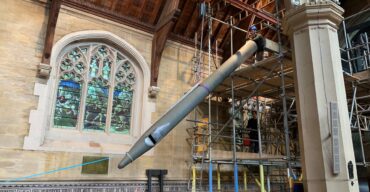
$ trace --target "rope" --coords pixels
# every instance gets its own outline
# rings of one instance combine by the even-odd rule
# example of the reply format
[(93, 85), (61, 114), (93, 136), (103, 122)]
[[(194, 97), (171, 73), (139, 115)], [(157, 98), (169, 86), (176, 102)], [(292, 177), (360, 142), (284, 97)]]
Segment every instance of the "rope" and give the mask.
[(105, 157), (107, 158), (104, 158), (88, 162), (79, 164), (77, 164), (65, 167), (57, 169), (44, 172), (33, 174), (26, 176), (16, 178), (5, 180), (0, 180), (0, 184), (8, 184), (13, 182), (22, 181), (24, 180), (33, 178), (49, 174), (55, 173), (61, 171), (68, 170), (73, 168), (80, 167), (91, 164), (94, 164), (102, 161), (109, 160), (109, 157)]

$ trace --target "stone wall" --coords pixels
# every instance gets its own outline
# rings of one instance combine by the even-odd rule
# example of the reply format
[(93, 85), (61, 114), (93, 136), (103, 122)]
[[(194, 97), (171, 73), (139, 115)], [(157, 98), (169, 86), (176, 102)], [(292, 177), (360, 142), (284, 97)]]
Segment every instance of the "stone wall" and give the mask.
[[(48, 11), (43, 2), (27, 0), (4, 0), (0, 9), (0, 109), (1, 116), (0, 121), (0, 179), (10, 179), (47, 171), (81, 163), (83, 156), (100, 154), (23, 150), (24, 137), (28, 135), (29, 127), (29, 112), (36, 108), (38, 103), (38, 98), (33, 94), (35, 82), (45, 82), (45, 80), (36, 78), (36, 70), (41, 58), (47, 21)], [(146, 179), (145, 170), (150, 168), (161, 169), (168, 169), (167, 180), (188, 180), (188, 166), (185, 161), (190, 160), (190, 147), (186, 141), (187, 136), (186, 128), (191, 126), (190, 122), (182, 121), (153, 151), (152, 155), (145, 155), (123, 170), (118, 170), (116, 167), (122, 156), (106, 154), (101, 154), (101, 156), (111, 156), (108, 174), (104, 175), (82, 175), (80, 167), (34, 178), (29, 180), (124, 180), (134, 179), (141, 180)], [(191, 87), (191, 60), (193, 53), (193, 48), (169, 41), (164, 51), (159, 72), (158, 85), (161, 89), (156, 99), (152, 99), (156, 107), (151, 119), (152, 123), (157, 119)], [(152, 35), (120, 24), (62, 6), (57, 24), (54, 42), (71, 33), (86, 30), (101, 30), (110, 32), (124, 39), (138, 50), (150, 66)]]

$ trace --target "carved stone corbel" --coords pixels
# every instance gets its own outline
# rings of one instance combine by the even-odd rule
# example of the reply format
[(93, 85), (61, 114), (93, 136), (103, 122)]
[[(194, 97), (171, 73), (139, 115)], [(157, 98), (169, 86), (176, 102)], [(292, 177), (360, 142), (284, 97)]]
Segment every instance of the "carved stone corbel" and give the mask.
[(148, 90), (149, 97), (153, 98), (157, 98), (156, 97), (160, 90), (160, 88), (156, 86), (150, 86)]
[(42, 78), (47, 78), (45, 79), (49, 78), (49, 77), (51, 70), (51, 66), (48, 64), (40, 63), (39, 65), (38, 63), (37, 70), (37, 75)]

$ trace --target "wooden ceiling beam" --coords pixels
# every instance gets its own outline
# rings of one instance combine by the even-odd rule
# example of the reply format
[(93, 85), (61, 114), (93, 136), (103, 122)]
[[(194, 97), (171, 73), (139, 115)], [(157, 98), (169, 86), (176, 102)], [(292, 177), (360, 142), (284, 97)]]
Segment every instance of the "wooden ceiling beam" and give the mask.
[[(228, 25), (222, 25), (222, 26), (219, 33), (221, 34), (217, 35), (217, 39), (219, 40), (219, 48), (221, 48), (222, 49), (227, 41), (228, 41), (228, 38), (230, 38), (230, 26)], [(230, 7), (230, 11), (231, 9), (233, 7)]]
[(259, 33), (264, 37), (266, 38), (267, 34), (269, 30), (269, 28), (265, 28), (261, 29)]
[(173, 33), (179, 34), (180, 32), (182, 33), (189, 22), (189, 19), (190, 21), (192, 14), (193, 9), (194, 11), (194, 7), (196, 7), (196, 3), (191, 0), (186, 0), (184, 6), (181, 11), (181, 14), (178, 21), (175, 26), (173, 31), (175, 32)]
[(167, 24), (174, 19), (174, 17), (178, 18), (179, 14), (178, 6), (180, 0), (175, 0), (171, 1), (166, 1), (166, 2), (163, 9), (158, 22), (157, 23), (155, 29), (156, 27), (156, 31), (157, 31), (165, 25)]
[[(148, 18), (149, 23), (153, 25), (154, 25), (156, 21), (157, 15), (160, 15), (159, 12), (162, 8), (163, 9), (164, 4), (165, 4), (163, 0), (161, 1), (157, 0), (153, 0), (154, 5), (155, 4), (159, 4), (159, 5), (155, 5), (154, 7), (154, 11), (153, 9), (152, 14), (150, 18)], [(160, 4), (159, 3), (160, 1)]]
[[(218, 35), (220, 34), (221, 28), (226, 24), (220, 23), (219, 22), (215, 30), (214, 34), (214, 38), (212, 39), (211, 46), (212, 47), (216, 46), (215, 44), (218, 39)], [(222, 21), (224, 21), (229, 14), (230, 14), (231, 10), (229, 7), (225, 13), (227, 13), (222, 17)]]
[[(154, 26), (140, 21), (136, 19), (126, 16), (123, 15), (98, 6), (96, 6), (88, 2), (84, 2), (77, 0), (62, 0), (62, 4), (69, 7), (85, 12), (90, 14), (97, 15), (103, 18), (108, 19), (112, 21), (130, 26), (141, 30), (149, 33), (153, 33), (154, 31)], [(126, 6), (129, 6), (124, 0), (123, 4), (118, 4), (116, 7), (117, 11), (122, 10), (124, 10)]]
[[(224, 36), (222, 41), (220, 45), (220, 48), (224, 49), (224, 51), (228, 52), (226, 50), (230, 48), (226, 48), (226, 49), (223, 47), (229, 42), (231, 37), (230, 34), (230, 27), (228, 27), (226, 34)], [(238, 27), (241, 28), (239, 25), (246, 22), (246, 20), (252, 16), (250, 15), (246, 16), (248, 17), (243, 18), (240, 20), (236, 20), (236, 21), (233, 25)], [(233, 30), (233, 35), (239, 30), (234, 29)], [(232, 38), (235, 39), (235, 38), (236, 37)], [(244, 26), (243, 28), (245, 28)], [(235, 21), (235, 18), (234, 20)]]
[(93, 2), (98, 5), (103, 6), (104, 4), (103, 5), (102, 0), (94, 0)]
[(51, 68), (50, 67), (50, 58), (53, 44), (56, 26), (60, 9), (61, 5), (61, 0), (53, 0), (50, 5), (49, 12), (48, 22), (47, 25), (43, 52), (42, 56), (41, 63), (38, 67), (38, 75), (44, 77), (48, 77)]
[[(202, 23), (203, 17), (202, 19), (200, 23), (199, 23), (196, 31), (199, 41), (200, 43), (202, 39), (204, 41), (207, 39), (205, 38), (207, 34), (208, 25), (208, 21), (207, 17), (204, 16), (204, 20), (203, 25), (202, 27)], [(211, 6), (215, 3), (215, 2), (216, 1), (212, 2)]]
[(124, 0), (122, 1), (121, 1), (120, 5), (121, 5), (118, 10), (117, 13), (122, 13), (120, 14), (128, 16), (129, 14), (128, 15), (128, 10), (130, 9), (132, 1), (131, 3), (131, 0)]
[(155, 19), (158, 12), (161, 7), (162, 1), (160, 0), (157, 1), (153, 0), (148, 0), (146, 3), (148, 4), (145, 6), (143, 14), (142, 13), (139, 19), (144, 22), (147, 22), (151, 24), (154, 24)]
[(231, 30), (230, 29), (232, 28), (229, 27), (226, 29), (227, 31), (224, 35), (220, 44), (220, 48), (224, 49), (226, 43), (229, 41), (230, 35)]
[(143, 17), (141, 16), (144, 15), (144, 11), (143, 11), (145, 6), (147, 2), (147, 0), (143, 0), (141, 3), (141, 5), (136, 9), (135, 10), (134, 17), (139, 18)]
[(151, 80), (150, 82), (151, 86), (157, 86), (158, 82), (158, 79), (160, 63), (165, 44), (175, 24), (177, 18), (179, 14), (178, 6), (179, 4), (179, 0), (169, 0), (171, 1), (166, 1), (166, 4), (165, 4), (159, 20), (155, 28), (155, 31), (152, 43), (151, 69)]
[[(130, 26), (154, 35), (156, 26), (149, 23), (144, 23), (126, 16), (119, 14), (115, 13), (127, 6), (127, 0), (123, 1), (124, 2), (117, 3), (116, 7), (114, 7), (114, 12), (111, 10), (107, 10), (100, 7), (94, 6), (93, 4), (86, 2), (82, 2), (78, 0), (61, 0), (63, 5), (91, 14), (93, 14), (103, 18), (111, 20), (111, 21)], [(194, 46), (194, 40), (189, 38), (182, 37), (177, 34), (171, 33), (169, 39), (179, 43), (183, 43), (190, 46)], [(158, 8), (159, 12), (163, 12), (162, 11), (166, 2), (167, 1), (163, 1), (162, 5)], [(152, 19), (152, 20), (156, 21), (156, 18)], [(160, 16), (159, 14), (158, 20)]]
[[(211, 48), (217, 37), (217, 35), (223, 24), (215, 20), (212, 20), (212, 24), (211, 29), (212, 33), (211, 38)], [(225, 11), (226, 6), (223, 10), (219, 10), (214, 17), (221, 20), (222, 21), (224, 21), (231, 12), (230, 10), (231, 10), (230, 8), (226, 10)], [(208, 37), (209, 39), (208, 25), (204, 27), (207, 29), (206, 32), (205, 37), (203, 41), (203, 46), (204, 48), (208, 47)]]
[(263, 10), (267, 11), (268, 12), (273, 14), (275, 11), (275, 0), (271, 0), (273, 1), (267, 2), (267, 3), (262, 5), (260, 9)]
[(108, 8), (113, 11), (115, 10), (117, 5), (119, 1), (113, 1), (110, 7)]
[[(233, 50), (234, 52), (238, 50), (245, 42), (246, 38), (246, 33), (235, 29), (233, 31)], [(220, 45), (220, 47), (223, 51), (224, 50), (223, 58), (226, 59), (232, 55), (230, 47), (231, 36), (230, 33), (230, 28), (229, 28), (223, 40)], [(238, 26), (237, 27), (242, 29), (247, 30), (249, 26), (249, 21), (252, 19), (253, 15), (251, 14), (246, 17), (243, 18), (243, 19), (236, 22), (235, 22), (234, 26)]]
[[(238, 19), (238, 17), (233, 17), (234, 19), (234, 23), (233, 25), (243, 29), (246, 30), (248, 30), (251, 23), (253, 23), (255, 16), (254, 14), (250, 14), (249, 12), (246, 12), (245, 16)], [(227, 44), (230, 38), (230, 30), (227, 30), (227, 34), (221, 39), (223, 39), (220, 46), (221, 46), (221, 49), (225, 44), (226, 42)], [(242, 23), (247, 23), (249, 24), (248, 27), (242, 27), (238, 26)], [(240, 31), (238, 30), (233, 30), (236, 31)], [(229, 25), (228, 28), (230, 28)]]
[(274, 30), (270, 29), (269, 29), (266, 34), (265, 38), (272, 39), (272, 36), (274, 32), (275, 34)]
[(127, 8), (123, 10), (121, 9), (120, 13), (121, 13), (130, 17), (135, 18), (136, 15), (135, 15), (137, 12), (137, 10), (140, 4), (139, 4), (141, 0), (132, 1), (130, 0), (129, 3), (129, 7), (127, 7)]
[[(247, 34), (244, 32), (239, 30), (235, 30), (235, 33), (233, 37), (233, 48), (234, 52), (238, 50), (240, 47), (244, 45), (247, 38)], [(246, 19), (239, 22), (237, 24), (238, 27), (245, 30), (248, 30), (248, 22), (246, 22), (247, 17)]]
[[(256, 25), (256, 19), (261, 20), (259, 19), (257, 14), (250, 14), (240, 22), (236, 25), (240, 28), (245, 29), (243, 30), (248, 30), (251, 25)], [(234, 40), (233, 45), (234, 45), (233, 50), (237, 50), (242, 46), (244, 42), (240, 41), (240, 39), (246, 39), (245, 36), (246, 34), (243, 32), (239, 31), (235, 31), (233, 35), (234, 35), (233, 42)], [(231, 32), (228, 32), (221, 45), (221, 47), (224, 51), (225, 55), (223, 56), (227, 58), (231, 54), (228, 48), (224, 46), (230, 41), (229, 34)], [(272, 2), (268, 1), (260, 0), (262, 1), (256, 1), (255, 4), (256, 10), (260, 10), (263, 7)], [(262, 29), (263, 28), (259, 29), (262, 30), (259, 32), (264, 34), (267, 33), (268, 29)]]
[(194, 30), (198, 24), (199, 26), (200, 21), (199, 16), (198, 4), (196, 4), (193, 9), (192, 11), (192, 15), (186, 26), (185, 30), (183, 34), (185, 37), (192, 38), (194, 35), (195, 37)]
[(242, 10), (247, 11), (254, 14), (257, 17), (264, 20), (268, 21), (273, 24), (278, 24), (278, 23), (277, 19), (255, 8), (250, 5), (246, 4), (243, 2), (239, 0), (225, 0), (233, 6), (237, 8)]
[[(248, 28), (249, 30), (251, 26), (254, 25), (255, 25), (256, 15), (254, 14), (253, 13), (249, 22)], [(257, 9), (261, 8), (260, 7), (261, 3), (260, 1), (255, 3), (257, 4), (256, 5)]]
[[(201, 41), (204, 35), (204, 33), (201, 33), (205, 31), (204, 28), (206, 28), (207, 24), (208, 26), (208, 21), (205, 17), (203, 22), (203, 18), (201, 19), (196, 31), (198, 39), (199, 39), (199, 43)], [(202, 22), (203, 24), (203, 29), (202, 26)]]

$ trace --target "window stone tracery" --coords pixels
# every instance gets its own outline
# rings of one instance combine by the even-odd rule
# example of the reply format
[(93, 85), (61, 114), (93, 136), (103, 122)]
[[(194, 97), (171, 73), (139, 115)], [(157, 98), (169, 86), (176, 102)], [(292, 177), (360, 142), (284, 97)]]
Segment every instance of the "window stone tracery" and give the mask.
[[(150, 127), (152, 114), (155, 110), (155, 102), (149, 99), (150, 91), (150, 69), (148, 64), (141, 53), (124, 39), (108, 31), (94, 30), (89, 30), (69, 33), (55, 43), (50, 59), (51, 68), (50, 77), (45, 81), (35, 82), (34, 95), (38, 97), (38, 103), (35, 109), (31, 110), (29, 116), (30, 129), (24, 140), (23, 149), (32, 150), (99, 153), (120, 154), (125, 153), (137, 138)], [(94, 112), (85, 108), (88, 98), (89, 84), (91, 93), (91, 87), (99, 87), (100, 93), (105, 96), (108, 103), (104, 105), (104, 113), (94, 116), (87, 117), (87, 113)], [(92, 92), (90, 97), (94, 97)], [(85, 125), (90, 123), (90, 127)]]
[(112, 47), (105, 44), (97, 43), (86, 43), (70, 46), (68, 51), (61, 57), (59, 66), (58, 79), (59, 79), (58, 88), (55, 104), (55, 109), (53, 121), (54, 128), (78, 129), (78, 130), (98, 132), (106, 132), (122, 134), (129, 134), (131, 122), (131, 112), (136, 75), (131, 63), (123, 54)]

